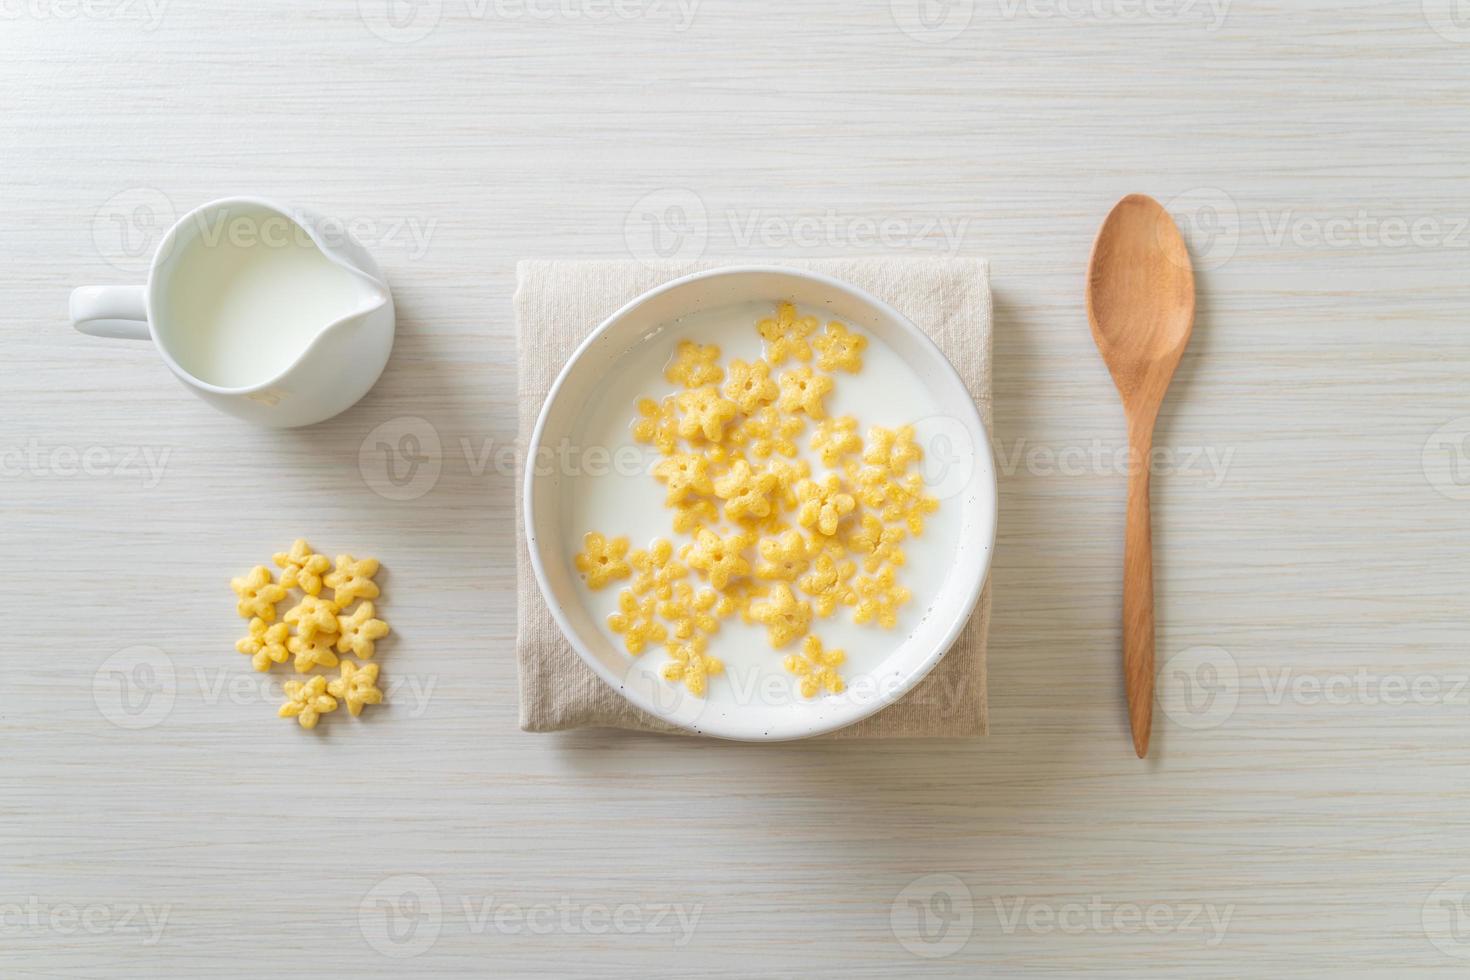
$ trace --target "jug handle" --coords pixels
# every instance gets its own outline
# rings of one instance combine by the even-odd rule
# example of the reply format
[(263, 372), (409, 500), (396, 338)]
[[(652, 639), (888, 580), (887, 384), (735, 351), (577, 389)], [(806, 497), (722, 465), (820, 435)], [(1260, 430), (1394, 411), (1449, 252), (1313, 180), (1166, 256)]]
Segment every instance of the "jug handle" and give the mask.
[(134, 340), (150, 340), (150, 335), (146, 305), (146, 292), (144, 286), (84, 286), (72, 290), (69, 302), (69, 313), (73, 326), (82, 333), (98, 337)]

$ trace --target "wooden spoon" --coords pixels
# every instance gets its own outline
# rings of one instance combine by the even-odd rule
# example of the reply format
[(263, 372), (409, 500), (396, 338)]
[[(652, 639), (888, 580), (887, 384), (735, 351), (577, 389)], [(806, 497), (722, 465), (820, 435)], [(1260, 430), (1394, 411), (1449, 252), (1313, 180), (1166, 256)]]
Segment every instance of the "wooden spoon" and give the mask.
[(1094, 339), (1120, 393), (1128, 423), (1130, 461), (1123, 591), (1123, 663), (1133, 742), (1139, 759), (1148, 754), (1154, 690), (1154, 624), (1149, 479), (1154, 425), (1167, 390), (1191, 334), (1196, 306), (1193, 275), (1187, 248), (1174, 222), (1158, 202), (1146, 195), (1128, 195), (1108, 215), (1095, 241), (1088, 270), (1087, 307)]

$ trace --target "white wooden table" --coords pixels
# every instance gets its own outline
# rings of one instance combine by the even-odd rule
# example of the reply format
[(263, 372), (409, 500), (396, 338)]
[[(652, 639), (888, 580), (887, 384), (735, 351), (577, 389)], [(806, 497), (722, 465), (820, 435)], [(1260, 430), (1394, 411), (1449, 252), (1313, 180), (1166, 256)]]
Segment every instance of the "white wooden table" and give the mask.
[[(1185, 975), (1462, 975), (1470, 963), (1470, 688), (1464, 629), (1470, 601), (1470, 228), (1470, 25), (1448, 0), (1233, 2), (1222, 13), (1190, 0), (953, 0), (948, 4), (478, 0), (270, 2), (0, 0), (0, 489), (0, 973), (6, 976), (545, 975), (669, 976)], [(512, 578), (513, 264), (518, 257), (641, 257), (655, 250), (726, 258), (959, 252), (993, 259), (997, 315), (995, 436), (1003, 472), (991, 655), (992, 736), (981, 742), (743, 745), (599, 733), (534, 738), (517, 731)], [(177, 384), (149, 349), (77, 336), (64, 320), (70, 286), (140, 280), (140, 259), (175, 212), (240, 191), (345, 215), (386, 267), (400, 307), (398, 346), (381, 384), (349, 414), (304, 432), (259, 432), (216, 414)], [(1122, 415), (1088, 333), (1080, 289), (1091, 235), (1115, 198), (1138, 189), (1171, 203), (1200, 257), (1200, 320), (1160, 428), (1155, 497), (1161, 699), (1150, 761), (1130, 752), (1118, 668)], [(226, 579), (297, 537), (385, 561), (385, 612), (397, 631), (378, 658), (400, 685), (389, 709), (306, 735), (284, 721), (232, 645), (239, 631)], [(428, 425), (422, 494), (395, 500), (375, 444)]]

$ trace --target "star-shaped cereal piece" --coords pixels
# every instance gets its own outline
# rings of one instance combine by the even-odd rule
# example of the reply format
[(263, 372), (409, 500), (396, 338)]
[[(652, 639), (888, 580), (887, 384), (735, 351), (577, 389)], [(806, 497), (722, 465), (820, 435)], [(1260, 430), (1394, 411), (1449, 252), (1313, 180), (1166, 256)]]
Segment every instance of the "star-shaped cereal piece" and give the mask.
[(807, 539), (798, 531), (788, 530), (776, 537), (763, 538), (757, 547), (761, 558), (755, 569), (755, 577), (763, 580), (793, 582), (810, 567), (810, 551)]
[(291, 636), (287, 643), (287, 648), (294, 656), (293, 667), (299, 673), (307, 673), (315, 666), (330, 667), (337, 666), (339, 659), (332, 649), (336, 636), (332, 634), (320, 634), (309, 638), (299, 635)]
[(756, 326), (766, 345), (766, 357), (771, 365), (781, 365), (791, 358), (804, 362), (811, 360), (812, 352), (807, 338), (817, 327), (816, 317), (798, 317), (794, 305), (788, 302), (780, 302), (774, 317), (760, 320)]
[(811, 441), (811, 449), (818, 454), (823, 464), (831, 469), (837, 467), (845, 455), (861, 452), (863, 444), (861, 437), (857, 433), (857, 420), (850, 415), (820, 420)]
[(244, 619), (260, 618), (268, 624), (274, 622), (276, 617), (275, 606), (287, 596), (287, 589), (273, 581), (270, 569), (262, 565), (257, 565), (246, 576), (233, 578), (230, 584), (237, 597), (237, 613)]
[(752, 619), (767, 626), (769, 644), (775, 649), (780, 649), (807, 632), (812, 616), (812, 608), (808, 602), (796, 598), (787, 584), (781, 583), (773, 586), (768, 597), (764, 601), (752, 603), (750, 613)]
[(731, 521), (756, 520), (769, 516), (773, 506), (771, 496), (779, 488), (778, 476), (767, 471), (755, 471), (745, 460), (737, 460), (726, 475), (714, 481), (715, 495), (725, 501), (724, 508), (725, 514)]
[(739, 407), (733, 402), (723, 397), (716, 386), (709, 385), (684, 391), (675, 396), (675, 403), (682, 414), (678, 424), (678, 434), (687, 439), (695, 439), (701, 436), (711, 442), (718, 442), (723, 438), (726, 426), (739, 414)]
[(734, 402), (745, 414), (753, 414), (760, 408), (775, 401), (779, 392), (776, 382), (769, 377), (770, 365), (762, 358), (749, 363), (738, 359), (731, 362), (728, 379), (723, 389), (724, 396)]
[(865, 449), (862, 458), (866, 464), (885, 468), (895, 477), (902, 476), (912, 464), (922, 459), (922, 449), (914, 442), (915, 431), (913, 426), (905, 425), (892, 430), (881, 427), (870, 428)]
[(304, 539), (296, 539), (289, 551), (274, 554), (273, 560), (277, 567), (281, 569), (280, 584), (286, 588), (298, 587), (308, 595), (319, 596), (323, 583), (322, 577), (331, 567), (331, 561), (326, 556), (314, 553)]
[(688, 569), (673, 557), (673, 546), (668, 540), (655, 539), (648, 549), (636, 549), (629, 558), (630, 563), (637, 572), (631, 584), (632, 592), (641, 597), (649, 593), (659, 599), (668, 599), (672, 594), (674, 583), (688, 575)]
[(777, 476), (780, 488), (778, 498), (788, 510), (794, 510), (800, 505), (795, 490), (798, 483), (811, 475), (810, 464), (804, 459), (791, 460), (773, 459), (767, 464), (768, 470)]
[(882, 521), (870, 514), (864, 514), (859, 522), (847, 532), (845, 542), (850, 551), (863, 558), (863, 568), (870, 575), (886, 562), (893, 566), (905, 565), (906, 557), (900, 545), (907, 534), (902, 526), (885, 526)]
[(849, 582), (856, 569), (855, 563), (837, 557), (824, 551), (814, 559), (811, 572), (799, 580), (799, 587), (812, 598), (815, 611), (822, 619), (831, 616), (839, 604), (852, 605), (857, 601), (856, 593)]
[(672, 454), (678, 446), (678, 413), (672, 397), (667, 397), (660, 403), (648, 398), (643, 398), (637, 404), (638, 417), (632, 422), (632, 435), (635, 441), (652, 445), (664, 455)]
[(799, 482), (795, 488), (798, 501), (797, 521), (802, 527), (813, 528), (823, 535), (830, 536), (836, 534), (840, 521), (855, 509), (857, 503), (851, 495), (843, 491), (841, 480), (836, 474), (830, 474), (819, 480), (807, 479)]
[(703, 456), (690, 453), (680, 453), (671, 455), (657, 463), (652, 469), (653, 476), (667, 485), (665, 505), (675, 506), (684, 503), (692, 494), (713, 494), (714, 488), (709, 475), (708, 462)]
[(915, 473), (896, 480), (884, 466), (867, 465), (852, 471), (850, 475), (856, 487), (856, 495), (865, 507), (880, 514), (884, 520), (892, 522), (904, 521), (917, 498), (922, 496), (923, 485), (921, 476)]
[(317, 675), (304, 682), (298, 681), (288, 681), (282, 686), (288, 699), (278, 711), (278, 717), (295, 717), (302, 728), (310, 730), (315, 727), (321, 715), (335, 711), (339, 704), (327, 691), (327, 680), (325, 676)]
[(624, 588), (619, 596), (619, 611), (608, 616), (607, 622), (610, 630), (623, 637), (625, 647), (631, 655), (638, 656), (650, 644), (662, 644), (667, 638), (667, 632), (663, 624), (656, 619), (657, 600), (651, 596), (640, 598), (629, 589)]
[(709, 634), (719, 630), (719, 619), (716, 610), (721, 598), (713, 589), (702, 589), (697, 592), (687, 583), (680, 583), (674, 587), (672, 598), (659, 604), (657, 612), (671, 625), (674, 638), (678, 640), (688, 640), (697, 633)]
[(334, 590), (334, 601), (339, 609), (344, 609), (355, 599), (376, 599), (381, 591), (372, 579), (381, 566), (377, 559), (370, 558), (356, 560), (350, 555), (337, 555), (335, 569), (323, 578), (324, 584)]
[(273, 663), (283, 663), (288, 656), (287, 643), (290, 628), (284, 623), (268, 624), (259, 617), (254, 617), (249, 624), (249, 635), (237, 641), (236, 648), (238, 652), (251, 656), (254, 669), (263, 672), (268, 671)]
[(674, 506), (673, 526), (675, 531), (685, 534), (692, 534), (702, 527), (715, 523), (720, 512), (714, 502), (703, 498), (698, 498)]
[(385, 621), (375, 618), (375, 607), (371, 601), (364, 601), (349, 615), (342, 615), (338, 618), (340, 633), (336, 643), (337, 650), (342, 653), (351, 653), (361, 659), (371, 659), (375, 653), (375, 641), (388, 635), (391, 629)]
[(607, 538), (599, 532), (589, 532), (584, 535), (584, 551), (574, 556), (574, 565), (584, 576), (589, 589), (598, 590), (615, 580), (627, 578), (630, 574), (630, 567), (626, 558), (630, 544), (626, 537)]
[(683, 683), (689, 693), (697, 697), (703, 697), (707, 692), (707, 677), (720, 674), (725, 670), (723, 662), (707, 653), (707, 639), (700, 634), (685, 642), (672, 644), (669, 648), (669, 654), (674, 660), (663, 667), (662, 675), (666, 680)]
[(926, 517), (939, 509), (940, 505), (938, 500), (924, 493), (922, 476), (916, 472), (905, 477), (902, 482), (904, 497), (905, 497), (903, 519), (909, 530), (915, 537), (923, 534)]
[(327, 690), (333, 697), (345, 701), (351, 715), (357, 718), (365, 704), (382, 704), (384, 698), (383, 691), (376, 686), (380, 667), (375, 663), (360, 665), (344, 660), (340, 666), (340, 676), (327, 684)]
[(698, 531), (693, 545), (686, 545), (681, 555), (689, 565), (706, 576), (713, 587), (718, 590), (724, 590), (734, 578), (750, 574), (750, 566), (741, 554), (750, 542), (745, 533), (736, 533), (724, 538), (704, 527)]
[(845, 652), (841, 650), (825, 650), (821, 641), (814, 633), (805, 637), (800, 653), (789, 654), (783, 661), (786, 669), (797, 676), (800, 691), (804, 698), (813, 698), (824, 690), (835, 694), (842, 693), (846, 685), (836, 670), (845, 660)]
[(798, 451), (796, 439), (806, 427), (803, 416), (783, 414), (773, 406), (763, 406), (731, 430), (730, 441), (740, 446), (749, 446), (751, 454), (760, 459), (771, 457), (773, 453), (790, 458), (795, 457)]
[(845, 370), (855, 374), (862, 370), (862, 354), (867, 345), (866, 337), (849, 331), (841, 322), (829, 321), (825, 333), (815, 337), (812, 341), (818, 352), (818, 364), (821, 369), (829, 371)]
[(335, 634), (339, 633), (338, 607), (331, 601), (315, 596), (307, 595), (295, 606), (288, 610), (283, 617), (284, 622), (294, 627), (300, 637), (310, 640), (319, 634)]
[(676, 350), (664, 372), (666, 379), (672, 383), (680, 384), (687, 389), (720, 383), (725, 373), (719, 366), (721, 351), (717, 345), (701, 345), (685, 340), (678, 343)]
[(875, 577), (859, 577), (856, 586), (859, 599), (854, 612), (853, 622), (860, 625), (876, 620), (883, 628), (890, 629), (896, 627), (898, 608), (910, 600), (911, 594), (907, 588), (897, 584), (894, 567), (888, 566)]
[(784, 372), (779, 379), (780, 393), (777, 404), (781, 411), (789, 413), (803, 412), (815, 420), (825, 417), (824, 398), (833, 390), (834, 382), (830, 376), (815, 373), (810, 367), (800, 367)]
[(750, 616), (750, 607), (753, 602), (766, 598), (770, 590), (749, 579), (745, 579), (731, 584), (723, 593), (726, 600), (717, 605), (716, 613), (726, 618), (737, 611), (742, 621), (748, 624), (754, 624), (755, 620)]

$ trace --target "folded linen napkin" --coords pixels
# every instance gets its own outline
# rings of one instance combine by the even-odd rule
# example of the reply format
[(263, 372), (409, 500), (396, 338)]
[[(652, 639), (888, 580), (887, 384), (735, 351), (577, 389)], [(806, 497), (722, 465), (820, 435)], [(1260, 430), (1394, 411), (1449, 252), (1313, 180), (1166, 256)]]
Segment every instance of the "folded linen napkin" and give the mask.
[[(606, 317), (647, 290), (678, 277), (722, 264), (709, 262), (653, 269), (632, 261), (524, 261), (518, 264), (518, 285), (514, 300), (518, 338), (519, 445), (526, 448), (548, 391), (571, 353)], [(828, 259), (771, 263), (833, 276), (867, 291), (904, 313), (936, 342), (964, 380), (988, 429), (991, 425), (991, 347), (992, 315), (987, 264), (983, 259), (884, 258)], [(526, 545), (518, 480), (516, 490), (518, 632), (516, 648), (520, 678), (520, 724), (526, 732), (546, 732), (585, 727), (607, 727), (665, 733), (688, 733), (638, 709), (605, 683), (580, 659), (554, 622), (536, 582)], [(826, 736), (834, 738), (975, 736), (987, 731), (986, 662), (990, 593), (988, 582), (967, 628), (928, 676), (903, 698), (866, 719)]]

